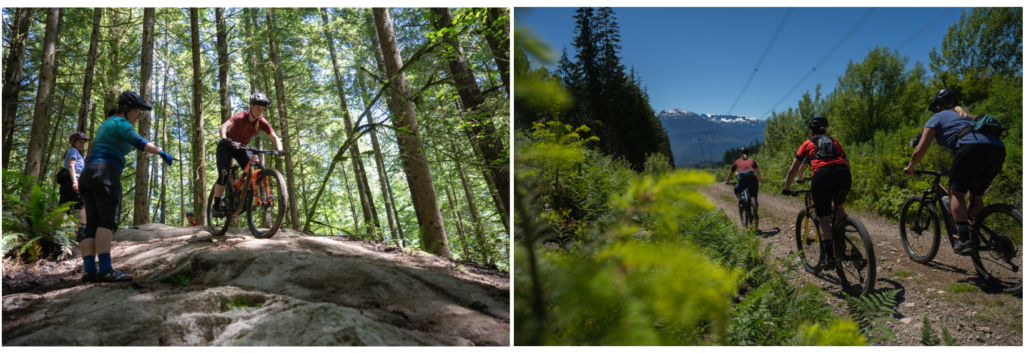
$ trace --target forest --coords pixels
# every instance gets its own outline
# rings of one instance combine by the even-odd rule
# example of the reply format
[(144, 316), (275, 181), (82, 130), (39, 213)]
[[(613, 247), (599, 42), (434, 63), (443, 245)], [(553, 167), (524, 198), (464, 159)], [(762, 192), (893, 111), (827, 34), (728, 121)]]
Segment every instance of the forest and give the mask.
[[(57, 227), (15, 233), (21, 219), (62, 213), (54, 179), (69, 148), (67, 136), (78, 130), (91, 137), (122, 91), (135, 91), (154, 107), (136, 123), (137, 132), (178, 159), (170, 168), (157, 157), (133, 151), (122, 176), (123, 194), (119, 229), (152, 223), (185, 226), (185, 212), (195, 212), (198, 224), (205, 224), (206, 199), (218, 174), (214, 156), (220, 124), (249, 106), (249, 95), (259, 90), (272, 101), (264, 115), (282, 141), (286, 155), (267, 158), (268, 167), (281, 171), (288, 183), (286, 227), (309, 234), (346, 236), (429, 252), (442, 257), (479, 262), (507, 270), (509, 254), (509, 55), (510, 11), (505, 8), (383, 8), (3, 8), (3, 253), (31, 258), (69, 254), (46, 254), (46, 243), (67, 243), (68, 236)], [(268, 136), (260, 132), (249, 145), (271, 150)]]
[[(753, 227), (741, 229), (701, 191), (723, 180), (739, 151), (724, 152), (722, 166), (700, 170), (675, 169), (662, 155), (651, 154), (635, 161), (609, 144), (605, 121), (581, 119), (566, 107), (585, 107), (591, 102), (564, 79), (570, 70), (552, 74), (542, 67), (533, 69), (531, 61), (570, 67), (564, 50), (561, 58), (530, 30), (515, 30), (516, 113), (515, 137), (515, 270), (514, 279), (515, 343), (529, 345), (819, 345), (960, 344), (954, 336), (967, 328), (932, 326), (926, 315), (921, 325), (903, 326), (897, 320), (898, 297), (910, 298), (900, 286), (857, 298), (823, 290), (820, 276), (808, 283), (797, 279), (802, 266), (797, 253), (774, 255), (770, 236), (792, 238), (792, 228), (761, 232)], [(795, 107), (773, 113), (768, 120), (764, 142), (756, 141), (750, 152), (762, 171), (761, 194), (779, 194), (795, 149), (808, 137), (807, 121), (816, 114), (830, 118), (832, 135), (841, 142), (853, 165), (852, 214), (871, 210), (893, 219), (909, 194), (929, 188), (927, 180), (902, 175), (913, 147), (908, 143), (931, 115), (926, 109), (933, 95), (943, 86), (962, 92), (960, 103), (975, 114), (995, 114), (1012, 132), (1004, 140), (1008, 148), (1003, 170), (986, 195), (986, 203), (1003, 202), (1021, 208), (1021, 8), (977, 8), (963, 11), (959, 22), (945, 31), (928, 64), (914, 63), (887, 47), (873, 48), (859, 62), (851, 60), (832, 94), (808, 91)], [(918, 169), (949, 168), (950, 152), (932, 148)], [(971, 300), (990, 295), (967, 283), (949, 283), (947, 288), (972, 287)], [(585, 16), (590, 10), (577, 10), (577, 39)], [(646, 141), (658, 140), (657, 131), (636, 135)], [(1012, 298), (993, 307), (999, 312), (1020, 299)], [(730, 194), (722, 199), (731, 207), (735, 201)], [(964, 344), (985, 344), (981, 338)]]
[[(534, 68), (525, 50), (516, 52), (515, 75), (528, 81), (545, 82), (556, 82), (567, 93), (564, 99), (549, 97), (550, 104), (540, 108), (528, 104), (516, 103), (516, 129), (530, 129), (533, 122), (560, 121), (574, 126), (587, 125), (600, 140), (595, 145), (606, 154), (624, 158), (634, 170), (643, 171), (646, 158), (650, 155), (658, 154), (673, 160), (668, 136), (650, 105), (650, 98), (639, 74), (631, 68), (627, 74), (619, 56), (621, 48), (619, 30), (614, 10), (608, 7), (595, 8), (583, 7), (576, 10), (573, 43), (575, 53), (571, 59), (566, 48), (562, 48), (557, 68), (553, 73), (541, 64)], [(551, 94), (547, 91), (539, 91), (529, 88), (526, 94)]]

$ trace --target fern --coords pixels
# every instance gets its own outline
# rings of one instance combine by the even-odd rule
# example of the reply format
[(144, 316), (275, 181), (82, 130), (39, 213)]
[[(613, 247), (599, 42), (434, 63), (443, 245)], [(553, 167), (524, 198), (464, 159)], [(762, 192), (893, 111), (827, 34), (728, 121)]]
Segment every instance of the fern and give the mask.
[(937, 346), (942, 342), (932, 327), (930, 321), (926, 314), (923, 318), (923, 325), (921, 329), (921, 333), (922, 337), (920, 343), (925, 346)]
[[(844, 292), (848, 311), (850, 315), (858, 325), (862, 334), (869, 338), (869, 343), (884, 340), (892, 340), (896, 338), (890, 327), (883, 323), (897, 321), (891, 316), (897, 314), (893, 309), (896, 305), (896, 297), (901, 290), (890, 290), (871, 294), (862, 298), (851, 297)], [(879, 334), (877, 338), (873, 338), (875, 334)]]
[(942, 338), (944, 345), (949, 346), (960, 346), (960, 345), (957, 341), (950, 333), (945, 327), (942, 327)]

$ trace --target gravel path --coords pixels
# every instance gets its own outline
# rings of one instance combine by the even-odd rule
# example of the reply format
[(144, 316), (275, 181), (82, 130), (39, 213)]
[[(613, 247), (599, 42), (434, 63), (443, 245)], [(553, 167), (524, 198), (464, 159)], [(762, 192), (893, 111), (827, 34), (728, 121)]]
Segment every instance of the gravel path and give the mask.
[[(890, 323), (897, 337), (894, 341), (879, 342), (875, 345), (920, 345), (922, 321), (927, 314), (933, 328), (941, 334), (941, 327), (946, 327), (961, 345), (1022, 345), (1022, 301), (1020, 296), (985, 292), (982, 278), (976, 272), (969, 257), (954, 255), (947, 242), (943, 244), (934, 260), (925, 265), (912, 262), (902, 248), (897, 224), (874, 214), (849, 210), (863, 222), (873, 240), (878, 270), (876, 276), (875, 291), (894, 289), (901, 289), (896, 309), (898, 322)], [(774, 256), (784, 258), (796, 252), (794, 231), (796, 216), (803, 206), (803, 199), (769, 194), (762, 192), (759, 197), (761, 247), (773, 246), (771, 252)], [(841, 287), (834, 272), (823, 272), (817, 277), (801, 270), (796, 279), (798, 285), (814, 284), (832, 295), (827, 299), (838, 311), (845, 312)], [(736, 202), (731, 186), (716, 183), (699, 191), (732, 219), (738, 221)]]

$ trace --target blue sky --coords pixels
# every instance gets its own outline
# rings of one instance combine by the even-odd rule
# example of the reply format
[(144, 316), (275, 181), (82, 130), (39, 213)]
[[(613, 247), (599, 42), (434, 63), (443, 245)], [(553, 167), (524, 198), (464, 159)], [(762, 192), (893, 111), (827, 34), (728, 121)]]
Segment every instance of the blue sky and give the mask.
[[(622, 35), (620, 59), (627, 68), (634, 67), (648, 89), (654, 111), (678, 108), (700, 113), (726, 114), (734, 104), (789, 8), (628, 8), (614, 7)], [(796, 7), (792, 12), (746, 91), (732, 110), (732, 114), (762, 119), (850, 30), (871, 8), (816, 8)], [(829, 94), (850, 61), (859, 62), (876, 46), (887, 46), (910, 58), (908, 66), (919, 60), (927, 68), (930, 49), (941, 46), (942, 37), (959, 19), (962, 8), (877, 8), (820, 67), (774, 109), (781, 110), (794, 106), (802, 94), (821, 83), (823, 94)], [(575, 53), (572, 44), (575, 8), (515, 8), (515, 25), (517, 29), (529, 27), (559, 53), (564, 45), (572, 57)], [(908, 43), (903, 43), (938, 17), (937, 21)]]

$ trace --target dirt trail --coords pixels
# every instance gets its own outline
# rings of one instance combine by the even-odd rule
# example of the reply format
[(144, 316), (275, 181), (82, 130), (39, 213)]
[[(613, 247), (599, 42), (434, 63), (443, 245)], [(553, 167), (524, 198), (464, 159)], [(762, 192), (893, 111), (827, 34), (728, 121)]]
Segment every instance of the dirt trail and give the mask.
[[(984, 288), (983, 280), (976, 272), (969, 257), (955, 255), (947, 243), (943, 243), (935, 259), (927, 264), (919, 264), (910, 260), (904, 251), (900, 240), (898, 224), (873, 214), (851, 210), (865, 225), (874, 244), (877, 269), (875, 290), (902, 289), (896, 309), (899, 322), (889, 323), (898, 338), (893, 342), (880, 342), (885, 345), (920, 345), (923, 316), (927, 315), (934, 328), (941, 333), (940, 327), (946, 327), (962, 345), (1022, 345), (1022, 302), (1019, 296), (991, 293), (976, 290), (969, 292), (952, 293), (956, 283), (968, 283)], [(773, 246), (771, 253), (777, 257), (784, 258), (796, 252), (795, 227), (796, 216), (803, 206), (803, 199), (760, 192), (758, 200), (760, 220), (759, 231), (762, 247)], [(820, 287), (832, 295), (827, 299), (839, 311), (846, 311), (842, 306), (842, 289), (834, 272), (822, 272), (818, 277), (800, 270), (797, 277), (798, 285), (810, 284)], [(734, 222), (738, 222), (738, 212), (732, 186), (716, 183), (700, 190), (718, 209), (723, 210)]]
[(414, 254), (374, 242), (304, 234), (284, 229), (270, 239), (254, 239), (246, 230), (233, 228), (224, 237), (211, 237), (204, 227), (171, 227), (157, 223), (115, 232), (112, 252), (115, 268), (136, 277), (132, 283), (81, 284), (81, 257), (59, 262), (40, 261), (30, 266), (5, 263), (3, 282), (3, 345), (449, 345), (510, 345), (509, 274), (499, 271), (418, 252)]

